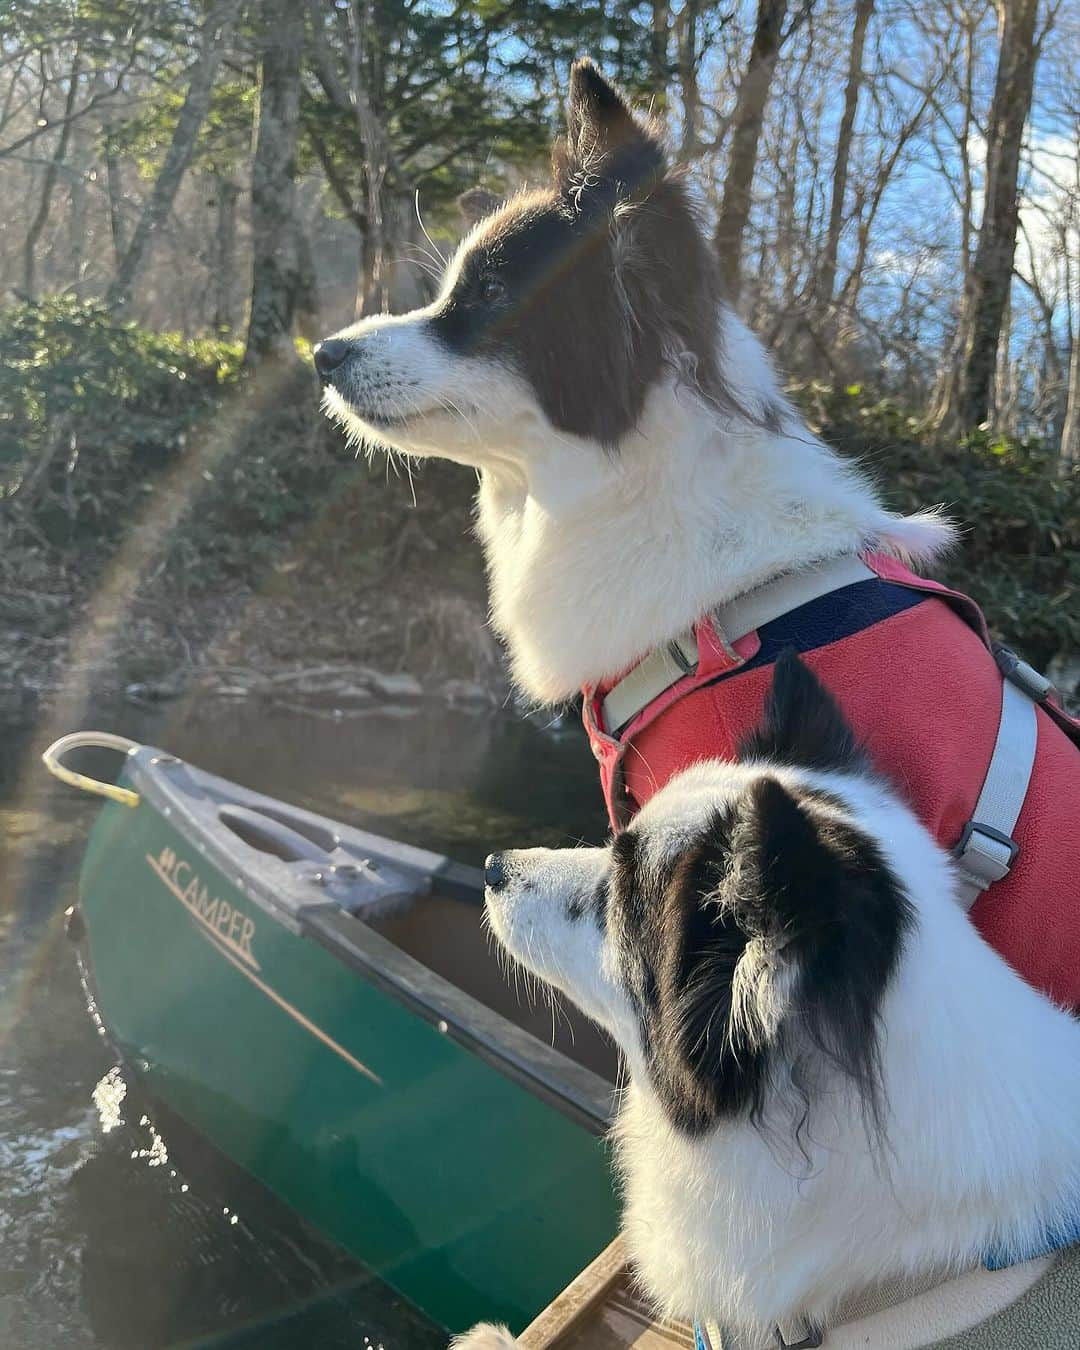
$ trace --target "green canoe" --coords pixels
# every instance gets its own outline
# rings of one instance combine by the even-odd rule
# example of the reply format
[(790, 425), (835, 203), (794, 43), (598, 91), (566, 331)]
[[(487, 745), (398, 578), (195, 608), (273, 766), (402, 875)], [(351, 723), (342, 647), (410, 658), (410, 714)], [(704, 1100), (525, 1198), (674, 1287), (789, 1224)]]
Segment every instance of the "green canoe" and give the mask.
[[(483, 935), (481, 876), (440, 856), (349, 827), (239, 787), (152, 748), (82, 732), (47, 751), (46, 763), (59, 776), (110, 796), (91, 831), (80, 878), (77, 923), (100, 1017), (149, 1092), (268, 1188), (450, 1331), (492, 1317), (520, 1330), (614, 1236), (617, 1218), (605, 1132), (615, 1068), (611, 1047), (585, 1022), (562, 1024), (553, 1047), (551, 1010), (518, 1003)], [(118, 784), (100, 784), (67, 769), (62, 756), (87, 744), (125, 752)]]

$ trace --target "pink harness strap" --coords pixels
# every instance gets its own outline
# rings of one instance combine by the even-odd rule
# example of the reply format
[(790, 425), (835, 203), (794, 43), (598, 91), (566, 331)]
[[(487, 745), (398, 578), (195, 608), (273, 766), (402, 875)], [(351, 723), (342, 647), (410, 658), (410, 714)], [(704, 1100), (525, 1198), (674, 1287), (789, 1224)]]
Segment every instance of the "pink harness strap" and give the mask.
[[(806, 651), (803, 658), (832, 692), (877, 765), (893, 780), (944, 847), (952, 849), (972, 816), (992, 756), (1002, 702), (1002, 680), (981, 610), (969, 597), (919, 577), (893, 559), (874, 554), (864, 560), (880, 579), (924, 593), (926, 601), (833, 642)], [(1075, 817), (1080, 795), (1080, 725), (1052, 698), (1036, 708), (1037, 742), (1031, 780), (1014, 833), (1020, 851), (1012, 871), (978, 899), (971, 916), (982, 933), (1030, 981), (1064, 1003), (1080, 1006), (1080, 836)], [(636, 811), (677, 772), (702, 758), (736, 758), (739, 743), (758, 724), (772, 669), (767, 663), (742, 669), (761, 649), (757, 632), (727, 647), (705, 618), (695, 626), (700, 655), (699, 665), (639, 712), (617, 737), (609, 735), (602, 722), (604, 687), (585, 690), (583, 718), (597, 760), (613, 827), (623, 829)]]

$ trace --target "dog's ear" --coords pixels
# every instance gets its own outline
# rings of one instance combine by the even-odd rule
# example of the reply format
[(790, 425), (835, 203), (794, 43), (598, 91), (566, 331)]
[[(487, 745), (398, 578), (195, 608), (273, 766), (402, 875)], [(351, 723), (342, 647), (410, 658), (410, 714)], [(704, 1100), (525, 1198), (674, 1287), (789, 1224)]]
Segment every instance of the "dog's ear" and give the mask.
[(815, 676), (793, 651), (787, 650), (777, 660), (760, 727), (740, 745), (740, 759), (765, 758), (781, 764), (828, 770), (866, 771), (867, 762), (854, 733), (835, 701)]
[[(879, 1125), (880, 1112), (877, 1020), (881, 1001), (898, 961), (913, 918), (912, 906), (876, 841), (833, 805), (797, 797), (775, 778), (765, 776), (753, 782), (732, 833), (733, 866), (728, 875), (729, 899), (741, 927), (759, 941), (774, 973), (782, 968), (790, 1000), (798, 1008), (798, 1034), (856, 1085)], [(768, 1033), (770, 1016), (784, 1018), (783, 1000), (760, 1005), (758, 1021)], [(796, 668), (809, 675), (797, 661), (791, 668), (793, 684)], [(801, 686), (809, 699), (810, 685)]]
[(665, 891), (662, 920), (658, 925), (654, 1013), (648, 1036), (652, 1080), (671, 1119), (686, 1132), (700, 1133), (724, 1117), (761, 1111), (769, 1051), (764, 1037), (747, 1026), (736, 983), (736, 972), (752, 940), (727, 899), (733, 858), (731, 844), (738, 817), (720, 812), (709, 823), (699, 839), (679, 856)]
[(792, 937), (813, 912), (807, 897), (826, 890), (837, 881), (835, 860), (810, 817), (775, 778), (765, 777), (756, 780), (733, 814), (712, 822), (703, 845), (692, 853), (677, 882), (689, 890), (683, 904), (685, 945), (678, 1003), (678, 1053), (687, 1074), (684, 1089), (696, 1102), (699, 1116), (713, 1118), (741, 1110), (760, 1111), (768, 1057), (775, 1050), (790, 989)]
[[(729, 817), (712, 827), (713, 840), (694, 856), (681, 882), (693, 892), (684, 898), (678, 989), (668, 1015), (661, 1074), (664, 1096), (676, 1122), (695, 1132), (728, 1115), (761, 1116), (777, 1056), (804, 1058), (807, 1045), (856, 1084), (875, 1117), (879, 1114), (877, 1015), (880, 1004), (911, 922), (910, 905), (873, 840), (833, 811), (800, 799), (774, 777), (759, 777)], [(799, 1010), (794, 1028), (787, 1015), (793, 1007)]]
[(477, 185), (461, 193), (455, 201), (460, 214), (467, 227), (471, 227), (497, 210), (505, 204), (505, 198), (487, 188)]
[(571, 67), (567, 108), (568, 135), (571, 146), (585, 150), (594, 145), (607, 154), (640, 137), (642, 133), (625, 99), (603, 76), (590, 58), (580, 58)]
[(662, 144), (654, 128), (636, 119), (624, 97), (603, 77), (590, 59), (576, 60), (571, 69), (567, 113), (567, 136), (556, 142), (552, 159), (556, 188), (580, 210), (590, 203), (611, 205), (644, 197), (663, 175), (665, 166)]
[(819, 934), (835, 918), (837, 895), (845, 883), (848, 858), (838, 846), (829, 824), (814, 817), (776, 778), (766, 776), (756, 779), (739, 807), (731, 835), (731, 865), (725, 880), (725, 897), (747, 936), (764, 941), (775, 958), (803, 953), (812, 934)]

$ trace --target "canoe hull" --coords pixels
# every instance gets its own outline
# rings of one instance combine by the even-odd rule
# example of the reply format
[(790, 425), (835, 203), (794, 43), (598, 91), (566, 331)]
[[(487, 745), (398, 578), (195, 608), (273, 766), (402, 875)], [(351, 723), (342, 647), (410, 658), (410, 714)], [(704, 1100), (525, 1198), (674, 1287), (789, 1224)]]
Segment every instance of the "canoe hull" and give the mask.
[(606, 1145), (567, 1113), (455, 1039), (444, 1022), (426, 1020), (309, 931), (260, 905), (240, 877), (226, 875), (204, 846), (144, 796), (138, 808), (108, 802), (91, 834), (80, 883), (80, 901), (99, 1010), (108, 1029), (151, 1092), (268, 1188), (450, 1331), (486, 1317), (523, 1327), (615, 1233), (616, 1213)]

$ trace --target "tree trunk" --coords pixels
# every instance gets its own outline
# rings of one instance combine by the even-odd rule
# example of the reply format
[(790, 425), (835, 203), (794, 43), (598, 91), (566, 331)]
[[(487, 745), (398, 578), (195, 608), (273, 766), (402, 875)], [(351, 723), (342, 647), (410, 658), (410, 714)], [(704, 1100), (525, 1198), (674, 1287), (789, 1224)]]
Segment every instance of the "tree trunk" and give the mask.
[(71, 280), (75, 297), (81, 301), (84, 297), (84, 274), (86, 269), (87, 217), (87, 190), (88, 174), (94, 170), (94, 149), (88, 137), (88, 129), (84, 124), (76, 131), (74, 160), (77, 171), (71, 179), (66, 225), (67, 229), (67, 248), (66, 271)]
[[(349, 55), (348, 102), (355, 119), (363, 151), (366, 226), (363, 244), (363, 285), (359, 303), (364, 313), (386, 311), (389, 302), (388, 249), (391, 239), (387, 219), (386, 185), (392, 158), (389, 138), (381, 113), (382, 78), (383, 70), (381, 56), (384, 34), (380, 32), (380, 10), (373, 0), (350, 0), (351, 45)], [(398, 190), (404, 185), (399, 173), (396, 177)]]
[(1001, 6), (999, 58), (987, 134), (986, 187), (983, 214), (973, 263), (965, 284), (958, 334), (959, 367), (952, 396), (944, 400), (937, 423), (969, 430), (985, 422), (988, 416), (998, 347), (1013, 267), (1018, 221), (1018, 183), (1021, 140), (1031, 105), (1037, 50), (1034, 34), (1039, 0), (1009, 0)]
[(150, 252), (155, 236), (168, 216), (193, 153), (198, 135), (208, 110), (214, 81), (240, 5), (240, 0), (224, 0), (205, 20), (201, 35), (198, 54), (189, 71), (189, 86), (163, 166), (106, 295), (107, 304), (122, 308), (130, 302), (133, 286), (141, 265)]
[(743, 240), (750, 213), (752, 183), (757, 160), (765, 110), (782, 39), (782, 29), (787, 10), (787, 0), (758, 0), (755, 30), (748, 64), (739, 86), (731, 123), (731, 150), (714, 242), (730, 300), (734, 303), (738, 298)]
[(113, 128), (107, 125), (104, 129), (104, 155), (110, 226), (113, 247), (115, 266), (119, 267), (126, 248), (126, 234), (123, 216), (124, 194), (120, 164), (116, 156), (113, 138)]
[(961, 277), (966, 281), (970, 269), (974, 211), (974, 186), (971, 157), (972, 130), (974, 114), (975, 44), (976, 21), (965, 17), (964, 26), (964, 97), (963, 118), (959, 148), (963, 178), (963, 211), (961, 245)]
[(296, 155), (299, 120), (300, 70), (304, 33), (304, 12), (293, 0), (262, 0), (261, 13), (264, 46), (261, 53), (258, 122), (251, 186), (253, 271), (245, 360), (249, 364), (269, 356), (286, 356), (291, 346), (300, 277), (296, 212)]
[(868, 26), (873, 13), (875, 0), (856, 0), (853, 33), (851, 42), (843, 112), (839, 129), (833, 169), (830, 210), (825, 249), (818, 281), (818, 296), (821, 309), (827, 309), (833, 298), (851, 148), (860, 88), (863, 80), (863, 57)]
[(1061, 441), (1061, 463), (1063, 467), (1072, 467), (1080, 464), (1080, 333), (1073, 336), (1071, 347), (1066, 413)]
[(413, 214), (412, 201), (393, 194), (383, 185), (379, 190), (379, 220), (376, 230), (369, 229), (363, 236), (361, 289), (358, 294), (357, 318), (395, 308), (402, 298), (399, 293), (400, 253), (406, 247), (410, 230), (409, 221)]
[(297, 272), (298, 282), (296, 304), (296, 326), (300, 336), (314, 343), (324, 331), (321, 321), (315, 264), (307, 232), (297, 223)]
[(1019, 392), (1015, 378), (1016, 372), (1010, 354), (1012, 331), (1011, 289), (1007, 293), (1002, 318), (990, 396), (989, 419), (994, 430), (1005, 435), (1011, 435), (1015, 429), (1018, 410), (1018, 400)]
[(387, 236), (386, 231), (384, 188), (388, 165), (382, 128), (366, 94), (362, 93), (357, 99), (355, 110), (365, 155), (364, 174), (366, 189), (366, 222), (364, 257), (364, 286), (362, 303), (363, 313), (382, 312), (387, 308), (388, 300), (386, 269)]
[[(965, 16), (963, 26), (964, 41), (963, 118), (961, 133), (957, 143), (962, 170), (962, 212), (960, 246), (960, 283), (961, 301), (971, 272), (971, 245), (973, 232), (974, 186), (971, 157), (974, 98), (975, 35), (976, 23), (970, 16)], [(941, 362), (929, 402), (928, 422), (933, 425), (943, 425), (955, 400), (961, 365), (961, 344), (960, 315), (959, 311), (951, 341), (944, 347)]]
[(38, 208), (28, 228), (24, 243), (23, 290), (27, 299), (32, 300), (35, 292), (36, 251), (39, 240), (50, 215), (52, 199), (60, 169), (66, 159), (73, 126), (72, 115), (76, 99), (81, 72), (82, 55), (81, 48), (76, 47), (69, 74), (68, 88), (59, 138), (53, 155), (46, 168)]
[[(1057, 341), (1056, 323), (1059, 298), (1056, 293), (1048, 294), (1042, 283), (1034, 252), (1021, 222), (1021, 229), (1027, 241), (1031, 270), (1030, 278), (1018, 269), (1015, 275), (1027, 288), (1039, 312), (1042, 359), (1036, 371), (1032, 403), (1033, 414), (1047, 422), (1050, 436), (1055, 444), (1060, 444), (1065, 414), (1068, 383)], [(1067, 230), (1062, 230), (1066, 302), (1071, 293)]]
[(213, 254), (214, 266), (213, 289), (214, 303), (212, 325), (217, 333), (231, 332), (233, 327), (233, 309), (232, 300), (235, 278), (236, 232), (237, 199), (240, 193), (240, 186), (230, 178), (220, 177), (216, 180), (216, 227)]
[(698, 66), (699, 56), (698, 47), (701, 0), (685, 0), (675, 25), (677, 69), (683, 104), (683, 129), (678, 155), (680, 162), (687, 163), (697, 159), (701, 152), (701, 101)]
[(1060, 446), (1060, 463), (1063, 470), (1080, 464), (1080, 276), (1076, 275), (1070, 261), (1066, 236), (1065, 272), (1066, 294), (1066, 315), (1069, 341), (1068, 376), (1065, 403), (1065, 413)]
[(651, 80), (654, 88), (660, 92), (661, 98), (665, 97), (669, 74), (668, 50), (671, 21), (671, 9), (670, 0), (653, 0), (652, 5), (650, 36), (650, 52)]

